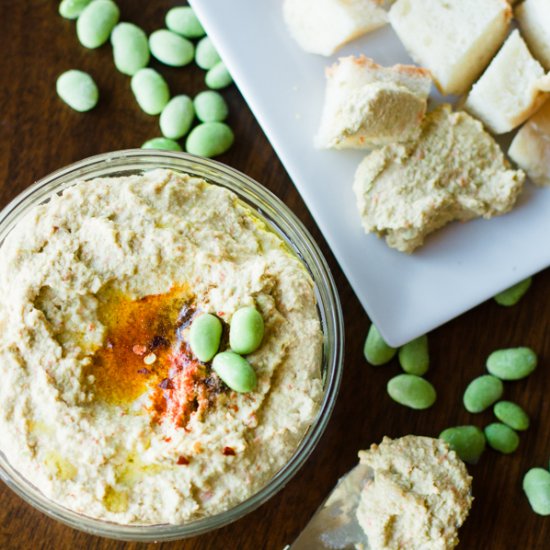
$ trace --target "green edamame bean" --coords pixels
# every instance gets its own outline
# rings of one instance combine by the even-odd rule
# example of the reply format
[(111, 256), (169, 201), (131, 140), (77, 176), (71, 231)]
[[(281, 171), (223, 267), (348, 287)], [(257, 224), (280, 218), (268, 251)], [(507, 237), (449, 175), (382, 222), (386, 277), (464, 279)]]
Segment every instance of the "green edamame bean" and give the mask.
[(213, 360), (212, 365), (213, 369), (223, 381), (228, 386), (235, 391), (243, 393), (252, 391), (256, 387), (257, 381), (256, 375), (254, 370), (248, 361), (240, 355), (231, 351), (226, 351), (216, 355)]
[(466, 390), (463, 397), (463, 402), (466, 410), (472, 413), (478, 413), (485, 410), (501, 398), (504, 390), (501, 380), (491, 375), (483, 375), (471, 381)]
[(168, 10), (165, 20), (166, 27), (172, 31), (181, 35), (187, 38), (198, 38), (203, 37), (206, 33), (200, 22), (191, 7), (176, 7)]
[(234, 135), (231, 129), (225, 123), (217, 122), (206, 122), (198, 125), (191, 131), (186, 141), (186, 151), (193, 154), (205, 157), (213, 157), (221, 154), (227, 151), (233, 143), (234, 139)]
[(422, 378), (411, 374), (400, 374), (391, 379), (387, 385), (387, 391), (392, 399), (402, 405), (418, 410), (426, 409), (432, 406), (436, 400), (436, 392), (433, 386), (429, 382)]
[(532, 468), (525, 474), (523, 481), (523, 489), (534, 512), (540, 515), (546, 516), (550, 515), (550, 472), (541, 468)]
[(517, 431), (523, 431), (529, 428), (530, 420), (528, 414), (518, 405), (509, 401), (501, 401), (496, 403), (493, 410), (496, 417), (502, 422)]
[(515, 451), (519, 445), (520, 440), (518, 434), (511, 428), (505, 424), (499, 422), (495, 422), (485, 427), (484, 431), (487, 442), (493, 449), (504, 454), (509, 454)]
[(426, 373), (429, 367), (429, 361), (428, 342), (427, 335), (423, 335), (408, 343), (401, 347), (398, 353), (399, 362), (403, 370), (408, 373), (420, 376)]
[(158, 137), (150, 139), (142, 144), (141, 148), (146, 149), (171, 150), (169, 151), (182, 151), (181, 146), (175, 141), (171, 139), (163, 137)]
[(532, 281), (531, 277), (526, 279), (501, 292), (494, 296), (494, 300), (500, 305), (505, 306), (512, 306), (516, 304), (523, 296), (527, 291), (531, 285)]
[(194, 108), (198, 119), (203, 122), (222, 122), (228, 117), (228, 107), (226, 101), (218, 92), (212, 91), (203, 91), (196, 96), (194, 100)]
[(170, 94), (168, 85), (162, 76), (156, 70), (149, 68), (142, 68), (131, 78), (131, 88), (135, 96), (138, 103), (144, 112), (150, 115), (159, 115), (170, 99)]
[(120, 15), (119, 7), (111, 0), (94, 0), (87, 5), (79, 16), (76, 24), (77, 36), (80, 42), (84, 47), (91, 48), (96, 48), (104, 44), (108, 39), (113, 29), (118, 22)]
[(490, 354), (486, 362), (487, 370), (492, 374), (503, 380), (519, 380), (526, 377), (534, 371), (537, 365), (537, 356), (533, 350), (527, 347), (512, 348), (497, 350)]
[(199, 316), (192, 322), (189, 333), (189, 338), (191, 349), (198, 359), (203, 362), (210, 361), (216, 354), (219, 348), (222, 332), (222, 326), (221, 322), (216, 316), (207, 313)]
[(389, 362), (394, 356), (397, 350), (386, 343), (375, 325), (371, 324), (367, 337), (365, 341), (363, 350), (365, 358), (371, 365), (378, 366)]
[(188, 40), (169, 30), (161, 29), (152, 33), (149, 38), (149, 47), (153, 56), (161, 62), (169, 66), (180, 67), (187, 65), (194, 59), (194, 45)]
[(462, 460), (471, 464), (477, 464), (478, 461), (485, 449), (486, 443), (485, 435), (478, 427), (471, 425), (466, 425), (448, 428), (441, 432), (439, 438), (447, 442)]
[(77, 111), (82, 112), (88, 111), (95, 107), (98, 101), (99, 93), (97, 86), (91, 76), (83, 71), (75, 70), (69, 70), (59, 76), (56, 83), (56, 91), (60, 98), (72, 108)]
[(236, 311), (231, 318), (230, 329), (230, 347), (234, 352), (245, 355), (254, 352), (260, 345), (264, 335), (264, 323), (263, 318), (256, 308), (252, 307), (243, 307)]
[(224, 63), (221, 61), (215, 65), (206, 73), (205, 80), (206, 85), (210, 88), (216, 90), (224, 88), (230, 85), (234, 81)]
[(160, 128), (163, 135), (168, 138), (173, 139), (179, 139), (185, 135), (190, 130), (195, 116), (195, 112), (192, 99), (185, 95), (178, 95), (171, 99), (162, 112), (160, 116)]
[(215, 66), (221, 59), (210, 38), (206, 36), (197, 43), (195, 51), (195, 62), (202, 70), (208, 70)]
[(132, 23), (121, 22), (114, 29), (111, 36), (111, 41), (113, 48), (113, 53), (115, 66), (121, 73), (132, 76), (141, 69), (147, 66), (150, 57), (147, 37), (144, 31)]
[(92, 0), (62, 0), (58, 8), (59, 14), (63, 17), (67, 19), (75, 19), (81, 14), (84, 9)]

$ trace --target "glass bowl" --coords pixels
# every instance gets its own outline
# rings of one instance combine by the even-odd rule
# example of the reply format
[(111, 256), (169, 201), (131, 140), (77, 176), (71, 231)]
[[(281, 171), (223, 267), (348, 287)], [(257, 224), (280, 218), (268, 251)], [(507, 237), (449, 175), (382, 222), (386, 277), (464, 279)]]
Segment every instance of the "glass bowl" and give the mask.
[(263, 488), (246, 500), (226, 511), (182, 524), (124, 525), (92, 518), (70, 510), (48, 499), (10, 464), (0, 451), (0, 477), (12, 490), (37, 509), (70, 526), (97, 535), (124, 540), (147, 541), (170, 540), (194, 536), (213, 530), (234, 521), (255, 509), (273, 496), (297, 473), (317, 444), (327, 424), (335, 402), (341, 379), (344, 341), (342, 312), (336, 288), (328, 266), (316, 243), (297, 217), (274, 195), (249, 177), (221, 163), (178, 152), (148, 151), (137, 149), (114, 152), (91, 157), (61, 169), (43, 178), (20, 194), (0, 212), (0, 245), (18, 222), (32, 207), (48, 201), (50, 196), (58, 194), (80, 180), (136, 174), (155, 168), (166, 168), (196, 176), (232, 191), (262, 217), (299, 257), (314, 281), (320, 321), (324, 337), (322, 368), (324, 390), (322, 402), (317, 416), (290, 459)]

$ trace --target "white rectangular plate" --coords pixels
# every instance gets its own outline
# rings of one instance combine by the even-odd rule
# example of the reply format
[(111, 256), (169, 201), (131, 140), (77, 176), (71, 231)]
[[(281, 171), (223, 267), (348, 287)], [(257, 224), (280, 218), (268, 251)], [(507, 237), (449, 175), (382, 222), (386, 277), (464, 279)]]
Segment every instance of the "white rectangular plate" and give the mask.
[(363, 53), (384, 65), (412, 62), (390, 26), (371, 33), (347, 46), (330, 59), (303, 52), (288, 34), (281, 13), (282, 0), (190, 0), (192, 4), (235, 79), (237, 84), (290, 175), (368, 314), (390, 344), (398, 346), (446, 322), (520, 280), (550, 265), (550, 189), (539, 189), (528, 183), (514, 211), (499, 218), (451, 224), (428, 238), (426, 244), (411, 256), (389, 249), (381, 239), (363, 232), (351, 187), (355, 170), (365, 153), (360, 151), (320, 151), (313, 148), (313, 138), (319, 122), (324, 93), (324, 68), (340, 56)]

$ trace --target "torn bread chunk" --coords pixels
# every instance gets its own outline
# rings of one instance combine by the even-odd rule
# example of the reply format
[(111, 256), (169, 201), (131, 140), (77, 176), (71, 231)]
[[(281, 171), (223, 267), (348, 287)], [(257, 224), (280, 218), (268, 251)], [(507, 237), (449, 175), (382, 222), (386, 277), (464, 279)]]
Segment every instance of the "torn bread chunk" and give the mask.
[(389, 145), (373, 151), (365, 157), (357, 169), (353, 186), (364, 230), (385, 238), (388, 245), (400, 251), (411, 252), (421, 245), (428, 234), (454, 220), (466, 221), (478, 217), (488, 218), (508, 212), (513, 206), (523, 186), (525, 175), (521, 170), (512, 170), (499, 147), (480, 122), (464, 112), (451, 112), (451, 105), (445, 104), (425, 116), (419, 139), (405, 144)]
[(481, 120), (493, 133), (500, 134), (512, 130), (523, 122), (542, 105), (547, 98), (550, 90), (550, 75), (545, 75), (543, 67), (533, 58), (519, 32), (515, 30), (510, 35), (496, 56), (481, 77), (474, 85), (465, 103), (465, 109)]
[(389, 13), (389, 19), (396, 33), (414, 60), (431, 71), (436, 84), (443, 94), (464, 94), (486, 66), (505, 38), (512, 15), (512, 11), (506, 0), (462, 0), (458, 1), (440, 0), (398, 0), (392, 7)]
[(301, 48), (307, 52), (329, 56), (346, 43), (364, 34), (387, 24), (388, 20), (387, 12), (381, 7), (382, 2), (378, 0), (284, 0), (283, 7), (283, 13), (285, 21), (291, 34)]
[(550, 4), (549, 0), (526, 0), (516, 8), (515, 13), (521, 31), (530, 49), (535, 56), (546, 69), (550, 71)]
[(550, 186), (550, 99), (526, 122), (516, 135), (508, 151), (510, 158), (522, 169), (526, 172), (528, 176), (535, 184), (543, 186)]
[(341, 59), (326, 70), (327, 83), (325, 101), (319, 130), (315, 140), (315, 145), (320, 148), (364, 148), (406, 141), (418, 135), (421, 121), (426, 111), (427, 100), (431, 84), (431, 76), (429, 71), (413, 66), (397, 65), (387, 68), (376, 64), (373, 60), (363, 56), (356, 57), (350, 56)]

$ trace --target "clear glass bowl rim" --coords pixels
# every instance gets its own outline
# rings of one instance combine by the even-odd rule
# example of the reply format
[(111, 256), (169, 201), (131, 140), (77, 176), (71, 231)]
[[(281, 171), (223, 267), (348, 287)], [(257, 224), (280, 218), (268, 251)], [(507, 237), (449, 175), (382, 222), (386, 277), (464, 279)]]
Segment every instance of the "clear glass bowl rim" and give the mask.
[(319, 441), (328, 423), (339, 389), (343, 366), (344, 330), (341, 306), (336, 286), (327, 263), (317, 244), (301, 222), (280, 199), (250, 177), (217, 161), (178, 152), (166, 151), (145, 151), (141, 149), (132, 149), (101, 154), (87, 158), (53, 172), (30, 186), (11, 201), (0, 213), (0, 244), (27, 211), (80, 180), (138, 172), (156, 168), (167, 168), (195, 175), (232, 190), (254, 210), (287, 242), (307, 267), (315, 283), (319, 309), (324, 335), (323, 371), (324, 375), (324, 394), (320, 409), (314, 421), (291, 458), (261, 490), (236, 506), (223, 512), (184, 524), (123, 525), (92, 518), (70, 510), (48, 499), (11, 466), (4, 455), (0, 451), (0, 477), (13, 491), (38, 510), (67, 525), (92, 534), (121, 540), (146, 541), (175, 540), (199, 535), (216, 529), (235, 521), (263, 504), (284, 487), (303, 465)]

